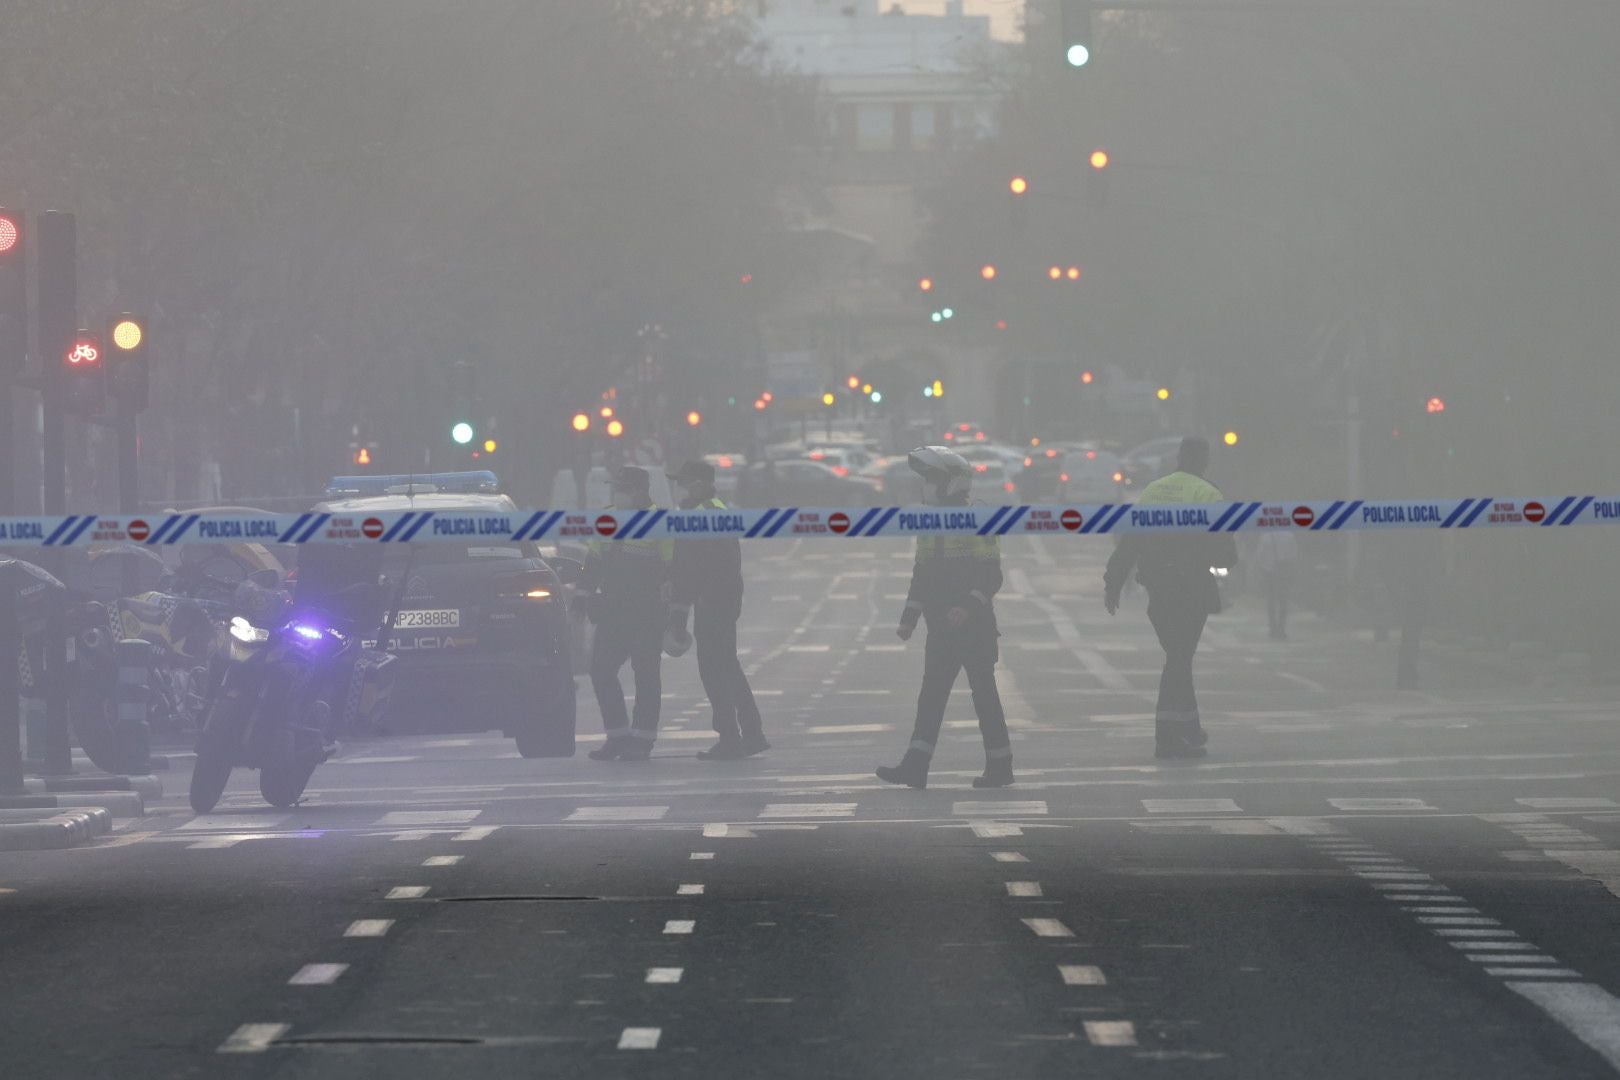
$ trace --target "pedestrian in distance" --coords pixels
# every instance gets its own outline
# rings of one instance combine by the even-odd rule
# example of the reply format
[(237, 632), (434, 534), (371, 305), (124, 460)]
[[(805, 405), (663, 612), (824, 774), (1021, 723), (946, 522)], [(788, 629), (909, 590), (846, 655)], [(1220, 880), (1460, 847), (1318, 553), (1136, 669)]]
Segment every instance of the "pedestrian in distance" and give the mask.
[[(966, 671), (987, 759), (984, 773), (972, 781), (975, 788), (1005, 787), (1014, 783), (1010, 738), (995, 678), (999, 633), (992, 601), (1003, 581), (998, 542), (994, 537), (947, 535), (918, 537), (912, 576), (906, 604), (895, 633), (905, 642), (911, 638), (920, 619), (927, 623), (923, 677), (910, 745), (898, 766), (878, 766), (877, 777), (889, 783), (925, 788), (950, 692), (960, 671)], [(974, 474), (972, 466), (960, 455), (947, 447), (927, 446), (910, 452), (909, 466), (923, 478), (925, 503), (943, 506), (966, 506)]]
[[(661, 706), (661, 659), (668, 616), (668, 595), (673, 548), (669, 539), (593, 539), (589, 544), (582, 589), (586, 611), (595, 628), (590, 664), (590, 677), (602, 715), (607, 742), (588, 754), (593, 760), (647, 761), (656, 740)], [(650, 476), (643, 467), (621, 466), (611, 476), (611, 506), (623, 510), (651, 509)], [(635, 696), (633, 721), (628, 711), (618, 673), (627, 660), (633, 671)]]
[[(740, 760), (769, 749), (757, 704), (737, 652), (737, 629), (744, 592), (741, 543), (734, 537), (680, 539), (675, 543), (672, 576), (672, 601), (664, 651), (680, 656), (694, 639), (699, 676), (711, 706), (718, 743), (696, 755), (706, 761)], [(726, 509), (726, 504), (715, 494), (715, 466), (701, 460), (691, 460), (668, 477), (676, 488), (676, 501), (682, 509)], [(693, 616), (693, 632), (687, 632), (688, 616)]]
[(1273, 530), (1261, 534), (1256, 543), (1253, 555), (1254, 568), (1266, 600), (1270, 639), (1274, 641), (1287, 640), (1286, 627), (1289, 610), (1289, 596), (1300, 562), (1299, 542), (1292, 532), (1284, 530)]
[[(1159, 687), (1155, 718), (1156, 757), (1169, 759), (1205, 757), (1207, 736), (1201, 725), (1193, 678), (1193, 660), (1208, 617), (1220, 611), (1221, 601), (1215, 571), (1236, 565), (1236, 542), (1230, 533), (1199, 532), (1125, 535), (1117, 545), (1105, 569), (1105, 605), (1110, 617), (1117, 612), (1121, 591), (1133, 572), (1148, 594), (1148, 617), (1166, 654)], [(1222, 493), (1204, 478), (1210, 463), (1210, 444), (1202, 438), (1188, 437), (1180, 445), (1176, 471), (1146, 486), (1138, 500), (1139, 505), (1175, 503), (1198, 504), (1223, 502)]]

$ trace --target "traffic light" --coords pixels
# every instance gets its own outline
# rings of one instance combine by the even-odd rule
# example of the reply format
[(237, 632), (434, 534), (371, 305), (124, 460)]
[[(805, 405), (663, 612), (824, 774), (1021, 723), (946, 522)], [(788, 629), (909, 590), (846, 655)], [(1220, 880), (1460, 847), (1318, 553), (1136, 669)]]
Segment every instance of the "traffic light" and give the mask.
[(1089, 385), (1093, 383), (1095, 378), (1094, 373), (1088, 370), (1082, 372), (1080, 376), (1081, 383), (1085, 385)]
[(108, 382), (111, 395), (120, 415), (133, 416), (145, 410), (149, 403), (149, 368), (146, 351), (147, 335), (143, 322), (135, 315), (124, 313), (111, 320), (107, 337), (113, 346), (108, 357)]
[(981, 278), (986, 281), (992, 281), (997, 277), (998, 271), (996, 265), (987, 263), (981, 267), (980, 272)]
[(460, 446), (466, 446), (472, 443), (476, 435), (475, 427), (470, 421), (462, 420), (454, 423), (451, 428), (450, 435), (453, 442)]
[(1093, 51), (1092, 20), (1092, 0), (1060, 0), (1060, 54), (1064, 62), (1069, 68), (1077, 70), (1084, 69), (1091, 62)]
[(1446, 402), (1440, 396), (1433, 396), (1426, 402), (1426, 412), (1429, 414), (1440, 414), (1445, 412), (1447, 408)]
[(1091, 152), (1088, 159), (1090, 169), (1085, 185), (1087, 196), (1095, 206), (1101, 206), (1106, 203), (1109, 191), (1111, 171), (1111, 156), (1105, 149), (1098, 147)]
[(924, 277), (918, 280), (918, 290), (924, 292), (931, 292), (934, 287), (934, 280), (928, 277)]
[(836, 404), (836, 397), (832, 392), (828, 391), (823, 394), (821, 399), (824, 406), (831, 407)]
[(689, 426), (695, 428), (701, 425), (703, 418), (701, 413), (697, 410), (691, 410), (687, 415), (686, 420)]
[(69, 346), (62, 356), (62, 363), (66, 392), (64, 396), (67, 410), (85, 416), (95, 415), (101, 411), (105, 395), (105, 368), (102, 342), (88, 330), (80, 329), (73, 337)]
[(591, 424), (591, 418), (588, 413), (580, 412), (574, 415), (571, 422), (572, 429), (576, 432), (581, 433), (589, 432)]
[(1027, 179), (1022, 176), (1014, 176), (1009, 183), (1009, 189), (1014, 196), (1021, 196), (1027, 194), (1029, 187)]
[(1167, 387), (1160, 387), (1156, 392), (1157, 399), (1162, 402), (1166, 402), (1170, 400), (1171, 396), (1171, 390)]
[(1235, 431), (1229, 431), (1224, 434), (1223, 439), (1224, 444), (1229, 447), (1233, 447), (1237, 446), (1240, 440), (1239, 434)]
[(623, 423), (617, 419), (611, 419), (606, 426), (606, 433), (612, 438), (619, 438), (624, 434), (625, 428)]
[(27, 354), (27, 298), (25, 256), (22, 216), (0, 208), (0, 378), (11, 379), (22, 372)]
[(849, 375), (846, 380), (846, 385), (849, 390), (854, 391), (858, 389), (861, 385), (861, 380), (859, 376), (855, 375)]

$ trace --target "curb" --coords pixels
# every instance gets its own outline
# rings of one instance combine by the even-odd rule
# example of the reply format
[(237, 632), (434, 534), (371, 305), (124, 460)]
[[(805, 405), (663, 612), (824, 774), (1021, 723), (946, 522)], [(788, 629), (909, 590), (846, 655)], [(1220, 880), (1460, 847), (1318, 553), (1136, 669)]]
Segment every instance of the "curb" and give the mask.
[(106, 809), (90, 808), (64, 811), (51, 809), (39, 810), (0, 810), (0, 851), (63, 849), (81, 844), (110, 831), (113, 817)]
[(142, 817), (145, 813), (145, 803), (139, 792), (82, 792), (58, 793), (47, 796), (55, 799), (59, 808), (103, 808), (115, 817)]
[(76, 794), (80, 793), (99, 794), (110, 792), (134, 792), (149, 800), (162, 799), (163, 787), (158, 778), (150, 774), (131, 776), (103, 774), (88, 776), (29, 778), (26, 782), (29, 791), (45, 794)]

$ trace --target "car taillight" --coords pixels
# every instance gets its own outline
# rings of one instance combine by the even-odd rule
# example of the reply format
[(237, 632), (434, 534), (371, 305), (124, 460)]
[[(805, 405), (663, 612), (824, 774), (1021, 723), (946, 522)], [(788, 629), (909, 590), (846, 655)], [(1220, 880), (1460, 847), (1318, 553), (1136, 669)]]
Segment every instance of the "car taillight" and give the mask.
[(832, 471), (838, 476), (842, 478), (848, 476), (850, 471), (847, 467), (841, 465), (831, 466)]
[(1097, 454), (1095, 450), (1085, 452), (1087, 460), (1096, 460)]
[(1059, 478), (1061, 482), (1066, 483), (1070, 482), (1070, 476), (1066, 473), (1062, 473)]
[(1016, 489), (1016, 485), (1011, 481), (1006, 481), (1003, 485), (1004, 492), (1013, 493)]
[(975, 471), (979, 473), (984, 473), (988, 471), (988, 465), (985, 463), (980, 463), (975, 465)]
[(1023, 463), (1025, 468), (1029, 468), (1033, 466), (1034, 461), (1033, 457), (1026, 456)]
[(1056, 458), (1059, 452), (1055, 449), (1047, 449), (1045, 452), (1045, 456), (1050, 459)]

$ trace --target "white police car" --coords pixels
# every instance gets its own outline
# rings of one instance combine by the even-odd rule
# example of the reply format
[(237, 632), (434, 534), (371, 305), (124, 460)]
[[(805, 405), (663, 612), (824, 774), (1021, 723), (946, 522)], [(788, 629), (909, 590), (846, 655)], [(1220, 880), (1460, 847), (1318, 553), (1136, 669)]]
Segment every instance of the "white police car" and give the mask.
[[(501, 729), (526, 757), (573, 756), (575, 745), (575, 692), (568, 590), (582, 567), (567, 559), (546, 559), (534, 543), (515, 543), (496, 537), (389, 545), (384, 560), (385, 598), (398, 606), (393, 632), (383, 647), (398, 658), (396, 684), (385, 726), (393, 732), (459, 732)], [(410, 511), (517, 514), (516, 503), (500, 492), (493, 472), (334, 477), (317, 511), (349, 515)]]

